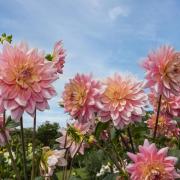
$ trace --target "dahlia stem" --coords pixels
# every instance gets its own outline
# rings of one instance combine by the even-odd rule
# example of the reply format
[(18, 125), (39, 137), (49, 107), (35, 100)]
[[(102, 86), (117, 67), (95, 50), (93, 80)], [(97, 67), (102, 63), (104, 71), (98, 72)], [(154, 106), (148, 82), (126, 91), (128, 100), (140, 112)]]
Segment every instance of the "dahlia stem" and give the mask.
[(160, 95), (159, 98), (158, 102), (158, 106), (156, 118), (156, 122), (153, 136), (153, 140), (157, 139), (156, 138), (157, 131), (158, 127), (158, 123), (160, 112), (161, 107), (161, 103), (162, 95)]
[(17, 180), (21, 180), (18, 169), (15, 162), (11, 149), (11, 147), (8, 140), (6, 133), (4, 129), (5, 128), (5, 124), (6, 114), (4, 110), (3, 117), (3, 128), (1, 128), (2, 134), (3, 134), (6, 145), (7, 151), (8, 149), (9, 154), (12, 164), (13, 169), (15, 173), (16, 177)]
[(36, 130), (36, 108), (35, 110), (35, 114), (33, 122), (33, 130), (32, 145), (32, 154), (33, 152), (32, 161), (32, 169), (31, 176), (31, 180), (34, 180), (35, 176), (35, 144)]
[(131, 132), (129, 127), (128, 126), (127, 130), (130, 142), (133, 154), (134, 152), (135, 154), (135, 151), (132, 137)]
[(21, 134), (21, 142), (22, 146), (23, 158), (23, 166), (24, 176), (24, 180), (28, 180), (27, 175), (27, 167), (26, 156), (25, 145), (24, 136), (23, 123), (23, 119), (21, 116), (20, 120), (20, 124)]
[[(66, 147), (65, 158), (67, 160), (66, 158), (69, 156), (67, 156), (68, 148), (66, 148), (67, 138), (67, 134), (68, 136), (67, 132), (66, 130), (65, 142), (64, 145), (64, 150)], [(64, 180), (65, 176), (65, 172), (67, 171), (67, 166), (65, 167), (63, 167), (63, 173), (62, 177), (63, 175), (63, 180)]]
[(124, 143), (125, 149), (126, 151), (130, 151), (128, 150), (130, 149), (128, 144), (124, 138), (121, 132), (120, 131), (120, 136), (122, 143), (123, 145)]
[(118, 161), (113, 155), (113, 154), (109, 152), (103, 147), (99, 144), (98, 143), (97, 141), (96, 146), (102, 150), (102, 152), (103, 150), (106, 155), (107, 153), (107, 155), (115, 165), (120, 172), (122, 171), (122, 167), (120, 165)]
[(70, 169), (68, 179), (69, 180), (71, 175), (73, 162), (75, 158), (75, 157), (80, 149), (82, 144), (84, 140), (85, 139), (83, 139), (80, 144), (77, 150), (72, 158), (70, 165)]
[[(111, 139), (111, 134), (110, 130), (108, 130), (109, 138), (109, 140), (112, 146), (115, 153), (115, 160), (116, 158), (119, 162), (121, 166), (122, 169), (123, 166), (123, 162), (120, 156), (119, 155), (118, 151), (117, 151), (116, 147)], [(112, 153), (113, 155), (113, 152)]]
[(8, 141), (6, 134), (4, 130), (1, 131), (3, 131), (3, 135), (5, 140), (7, 149), (12, 163), (12, 166), (14, 170), (17, 180), (21, 180), (18, 169), (17, 168), (13, 155), (11, 149), (11, 147)]

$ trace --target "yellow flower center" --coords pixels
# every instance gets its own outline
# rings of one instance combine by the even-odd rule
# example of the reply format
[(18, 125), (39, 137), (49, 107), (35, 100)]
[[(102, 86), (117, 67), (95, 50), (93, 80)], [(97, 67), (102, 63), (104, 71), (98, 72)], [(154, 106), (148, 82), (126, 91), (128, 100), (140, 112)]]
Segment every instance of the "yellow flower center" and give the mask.
[(87, 95), (85, 87), (79, 86), (81, 85), (74, 85), (76, 84), (72, 85), (70, 92), (70, 101), (73, 102), (74, 105), (80, 107), (84, 105), (86, 99), (86, 95)]
[(108, 86), (105, 91), (104, 94), (110, 101), (111, 99), (111, 102), (117, 102), (117, 103), (123, 100), (127, 95), (129, 91), (129, 88), (124, 84), (126, 83), (118, 84), (115, 82), (112, 83), (108, 84)]
[(20, 65), (22, 66), (18, 67), (14, 74), (15, 75), (16, 83), (23, 88), (27, 88), (31, 86), (32, 83), (38, 80), (38, 77), (35, 72), (34, 68), (28, 65)]
[(160, 165), (162, 164), (156, 163), (152, 163), (154, 164), (149, 164), (144, 166), (143, 169), (144, 167), (143, 175), (143, 179), (146, 180), (165, 180), (166, 175), (167, 175), (164, 169), (164, 166)]

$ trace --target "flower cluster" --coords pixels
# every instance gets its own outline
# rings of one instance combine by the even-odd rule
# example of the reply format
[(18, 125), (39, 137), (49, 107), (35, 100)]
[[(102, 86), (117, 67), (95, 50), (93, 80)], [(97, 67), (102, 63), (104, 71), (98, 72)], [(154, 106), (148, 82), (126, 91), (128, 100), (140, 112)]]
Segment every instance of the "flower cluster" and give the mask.
[(91, 76), (77, 74), (74, 79), (71, 79), (69, 83), (65, 85), (65, 89), (63, 93), (63, 100), (66, 113), (67, 112), (74, 118), (83, 123), (88, 122), (92, 122), (95, 118), (95, 114), (97, 114), (101, 121), (104, 122), (112, 120), (116, 128), (123, 128), (124, 126), (137, 121), (140, 121), (142, 116), (145, 114), (145, 108), (147, 104), (147, 96), (143, 90), (143, 83), (138, 81), (131, 76), (125, 77), (116, 74), (111, 78), (107, 78), (106, 82), (102, 83), (92, 80)]

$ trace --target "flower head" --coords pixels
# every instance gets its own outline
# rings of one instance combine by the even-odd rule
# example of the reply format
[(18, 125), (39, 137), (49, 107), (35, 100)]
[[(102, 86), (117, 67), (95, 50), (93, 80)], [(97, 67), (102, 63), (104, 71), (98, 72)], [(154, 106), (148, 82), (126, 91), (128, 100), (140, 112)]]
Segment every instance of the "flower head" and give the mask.
[(93, 78), (89, 75), (81, 75), (77, 74), (73, 79), (70, 79), (70, 82), (65, 85), (65, 88), (63, 94), (63, 100), (65, 111), (69, 113), (70, 114), (72, 118), (77, 119), (81, 122), (84, 123), (91, 121), (93, 121), (96, 110), (97, 112), (97, 107), (96, 103), (99, 96), (100, 83), (92, 79)]
[(135, 163), (130, 164), (127, 166), (127, 170), (131, 175), (131, 180), (173, 180), (180, 177), (180, 175), (176, 173), (175, 167), (174, 167), (177, 160), (177, 158), (173, 157), (167, 155), (168, 148), (163, 148), (159, 150), (156, 148), (155, 144), (150, 144), (146, 139), (143, 146), (139, 146), (139, 152), (138, 154), (128, 153), (129, 158)]
[[(161, 102), (161, 113), (162, 113), (170, 117), (176, 117), (180, 116), (180, 105), (179, 107), (180, 101), (180, 96), (176, 96), (172, 94), (171, 93), (169, 97), (166, 97), (162, 95)], [(158, 96), (153, 89), (152, 89), (149, 95), (149, 100), (155, 111), (157, 111), (158, 101), (159, 97)]]
[(89, 124), (82, 124), (77, 121), (76, 120), (73, 124), (68, 126), (67, 129), (68, 130), (62, 129), (61, 130), (62, 136), (56, 140), (59, 142), (61, 148), (69, 148), (69, 151), (71, 155), (71, 157), (75, 157), (73, 156), (77, 153), (84, 154), (85, 143), (84, 140), (85, 134), (87, 134), (89, 129)]
[(107, 78), (106, 82), (105, 83), (105, 89), (100, 98), (101, 103), (102, 105), (101, 110), (99, 113), (100, 118), (101, 116), (101, 121), (107, 121), (111, 119), (116, 127), (118, 128), (122, 128), (130, 123), (132, 123), (136, 121), (140, 121), (142, 116), (143, 116), (145, 111), (144, 109), (147, 104), (147, 95), (144, 93), (143, 88), (143, 83), (138, 81), (131, 76), (124, 77), (117, 74), (116, 74), (111, 78)]
[(11, 111), (11, 115), (14, 120), (19, 120), (23, 113), (26, 112), (33, 116), (36, 108), (37, 109), (42, 111), (49, 108), (48, 101), (50, 99), (56, 94), (56, 92), (52, 85), (52, 84), (57, 78), (56, 70), (53, 66), (51, 62), (46, 62), (43, 54), (42, 54), (35, 49), (29, 49), (26, 43), (21, 43), (18, 45), (13, 46), (8, 44), (4, 45), (2, 52), (0, 55), (0, 64), (1, 62), (0, 71), (0, 93), (2, 104), (4, 108)]
[(65, 61), (65, 52), (63, 48), (62, 41), (57, 41), (59, 42), (56, 42), (54, 46), (54, 50), (52, 56), (52, 60), (56, 69), (57, 69), (57, 72), (61, 74), (63, 73), (63, 69)]
[(179, 95), (180, 89), (180, 53), (175, 52), (173, 48), (169, 46), (162, 46), (156, 51), (150, 53), (143, 63), (143, 67), (145, 68), (146, 72), (147, 86), (151, 88), (152, 87), (154, 87), (156, 92), (163, 95), (167, 97), (169, 97), (170, 93), (177, 95)]
[(65, 155), (65, 149), (59, 150), (52, 150), (48, 147), (44, 147), (43, 150), (41, 159), (40, 164), (41, 175), (47, 177), (48, 177), (52, 176), (54, 171), (57, 165), (58, 166), (67, 166), (67, 162), (64, 157)]
[[(158, 124), (157, 133), (159, 135), (165, 136), (170, 138), (171, 137), (178, 137), (180, 134), (180, 130), (177, 126), (177, 122), (174, 120), (173, 120), (165, 115), (160, 115), (158, 120)], [(150, 128), (151, 132), (153, 132), (155, 127), (156, 121), (156, 116), (154, 113), (147, 121), (148, 127)]]

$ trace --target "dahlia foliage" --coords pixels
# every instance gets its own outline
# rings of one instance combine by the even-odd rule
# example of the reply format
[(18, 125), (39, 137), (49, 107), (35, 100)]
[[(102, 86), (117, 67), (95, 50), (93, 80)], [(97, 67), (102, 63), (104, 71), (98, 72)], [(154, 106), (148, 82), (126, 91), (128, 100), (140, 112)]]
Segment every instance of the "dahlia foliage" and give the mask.
[[(48, 146), (40, 144), (37, 147), (36, 136), (36, 120), (38, 122), (37, 111), (43, 111), (50, 108), (48, 101), (57, 94), (53, 83), (63, 74), (66, 54), (61, 41), (56, 42), (51, 54), (42, 53), (40, 50), (28, 47), (27, 43), (21, 42), (15, 45), (11, 44), (12, 37), (3, 35), (0, 39), (2, 44), (0, 55), (0, 146), (7, 150), (14, 174), (9, 179), (33, 179), (41, 175), (45, 180), (56, 179), (58, 173), (62, 174), (61, 179), (66, 180), (71, 178), (75, 173), (72, 173), (74, 167), (86, 169), (91, 173), (95, 173), (91, 178), (103, 179), (107, 176), (113, 179), (148, 180), (172, 180), (180, 178), (180, 164), (178, 160), (180, 152), (180, 59), (180, 53), (170, 46), (163, 46), (147, 55), (142, 65), (146, 72), (145, 81), (139, 80), (131, 74), (125, 75), (119, 72), (102, 80), (96, 79), (90, 74), (82, 74), (78, 73), (66, 82), (61, 97), (61, 108), (63, 108), (68, 120), (65, 127), (61, 127), (58, 132), (54, 145), (50, 144)], [(23, 118), (26, 112), (32, 117), (33, 125), (32, 138), (30, 141), (31, 149), (27, 153), (25, 140), (30, 138), (24, 137)], [(96, 153), (101, 152), (105, 155), (103, 161), (96, 169), (96, 173), (86, 168), (88, 156), (92, 152)], [(10, 146), (20, 140), (21, 154), (17, 154), (18, 150)], [(8, 179), (1, 172), (1, 164), (0, 167), (0, 178)], [(14, 140), (14, 136), (20, 132), (21, 136)], [(20, 161), (15, 162), (20, 155)], [(33, 164), (28, 164), (31, 159)]]

